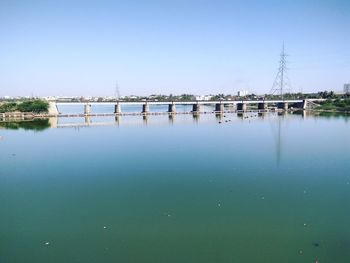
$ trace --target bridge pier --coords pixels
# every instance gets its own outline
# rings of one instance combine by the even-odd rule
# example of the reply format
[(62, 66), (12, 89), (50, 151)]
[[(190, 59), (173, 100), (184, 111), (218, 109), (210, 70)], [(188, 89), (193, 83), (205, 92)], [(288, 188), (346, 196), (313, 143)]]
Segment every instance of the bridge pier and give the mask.
[(237, 103), (237, 111), (246, 111), (247, 109), (247, 104), (245, 103)]
[(237, 109), (236, 104), (229, 104), (228, 108), (230, 112), (231, 111), (235, 111)]
[(224, 104), (220, 103), (217, 103), (215, 106), (215, 112), (223, 112), (224, 110)]
[(308, 109), (307, 108), (307, 101), (305, 98), (300, 104), (300, 108), (304, 110)]
[(176, 106), (173, 102), (172, 104), (169, 104), (168, 107), (168, 112), (171, 113), (176, 113)]
[(48, 112), (50, 115), (54, 115), (55, 116), (59, 115), (59, 113), (56, 102), (54, 101), (49, 101), (49, 107)]
[(84, 105), (84, 114), (86, 115), (90, 115), (91, 113), (91, 104), (88, 104), (88, 103)]
[(288, 109), (288, 102), (280, 102), (278, 103), (277, 104), (277, 108), (280, 109), (287, 111)]
[(114, 112), (116, 114), (120, 114), (121, 112), (121, 106), (118, 102), (116, 105), (115, 103)]
[(149, 105), (146, 103), (142, 105), (142, 113), (146, 114), (149, 113)]
[(266, 110), (267, 108), (267, 103), (263, 102), (262, 103), (258, 103), (258, 110)]
[(200, 104), (196, 103), (198, 104), (193, 104), (192, 112), (195, 113), (199, 113), (200, 111)]

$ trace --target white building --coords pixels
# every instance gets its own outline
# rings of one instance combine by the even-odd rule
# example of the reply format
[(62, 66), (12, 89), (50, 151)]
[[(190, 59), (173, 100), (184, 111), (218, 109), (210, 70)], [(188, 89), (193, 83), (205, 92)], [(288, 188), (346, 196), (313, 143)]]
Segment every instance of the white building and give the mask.
[(197, 96), (196, 95), (195, 100), (200, 101), (207, 101), (211, 100), (212, 96), (210, 95), (199, 95), (201, 96)]
[(344, 93), (346, 94), (350, 94), (350, 83), (346, 84), (344, 84)]
[(244, 90), (240, 91), (239, 90), (237, 94), (239, 97), (243, 97), (249, 94), (248, 91)]

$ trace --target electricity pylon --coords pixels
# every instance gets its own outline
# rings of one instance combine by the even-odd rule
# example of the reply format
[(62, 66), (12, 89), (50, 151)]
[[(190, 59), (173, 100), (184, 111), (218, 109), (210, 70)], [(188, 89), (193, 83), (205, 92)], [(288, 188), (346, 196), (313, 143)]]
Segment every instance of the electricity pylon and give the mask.
[(116, 82), (115, 93), (115, 99), (118, 100), (120, 99), (120, 92), (118, 82)]
[(289, 79), (287, 75), (287, 69), (286, 65), (287, 61), (286, 59), (287, 55), (285, 51), (284, 43), (283, 42), (282, 51), (280, 57), (278, 73), (277, 74), (271, 90), (270, 93), (272, 95), (276, 95), (274, 94), (280, 95), (282, 99), (284, 95), (285, 91), (290, 89), (290, 83)]

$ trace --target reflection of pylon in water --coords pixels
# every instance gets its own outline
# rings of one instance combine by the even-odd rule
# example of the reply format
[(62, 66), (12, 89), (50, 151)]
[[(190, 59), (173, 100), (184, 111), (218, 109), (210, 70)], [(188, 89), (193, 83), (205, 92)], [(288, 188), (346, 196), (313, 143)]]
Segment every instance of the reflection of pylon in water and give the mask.
[(277, 134), (274, 128), (276, 127), (271, 127), (272, 131), (274, 134), (276, 146), (276, 160), (278, 167), (280, 163), (282, 158), (283, 150), (283, 131), (282, 124), (284, 116), (285, 115), (278, 115), (277, 132)]
[(287, 55), (285, 51), (284, 43), (283, 42), (282, 51), (280, 57), (279, 68), (274, 82), (272, 88), (270, 92), (271, 95), (279, 95), (283, 99), (284, 94), (286, 91), (290, 92), (290, 81), (287, 75), (287, 69), (286, 65), (287, 61), (286, 59)]
[(279, 117), (278, 120), (278, 132), (277, 143), (276, 147), (277, 147), (276, 151), (277, 157), (276, 155), (277, 161), (277, 165), (279, 165), (281, 160), (282, 149), (281, 132), (281, 117)]

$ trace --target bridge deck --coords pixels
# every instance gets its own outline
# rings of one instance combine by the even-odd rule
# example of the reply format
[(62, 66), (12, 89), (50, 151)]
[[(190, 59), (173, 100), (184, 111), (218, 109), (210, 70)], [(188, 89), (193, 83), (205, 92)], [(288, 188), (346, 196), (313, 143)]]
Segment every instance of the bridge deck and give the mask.
[[(142, 105), (148, 103), (146, 104), (153, 105), (166, 105), (170, 104), (181, 105), (188, 105), (199, 104), (203, 105), (222, 104), (239, 104), (237, 103), (254, 104), (263, 103), (274, 104), (283, 102), (290, 103), (299, 103), (304, 101), (301, 99), (299, 100), (258, 100), (254, 101), (250, 100), (243, 100), (237, 101), (230, 100), (208, 101), (138, 101), (128, 102), (124, 101), (94, 102), (64, 102), (56, 101), (56, 104), (61, 105), (81, 105), (85, 104), (96, 105), (114, 105), (118, 103), (121, 105)], [(307, 101), (321, 101), (324, 99), (311, 99)]]

